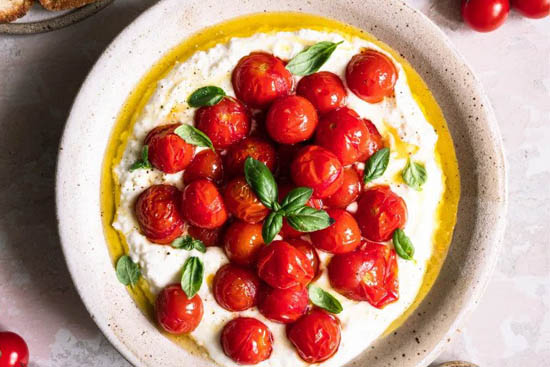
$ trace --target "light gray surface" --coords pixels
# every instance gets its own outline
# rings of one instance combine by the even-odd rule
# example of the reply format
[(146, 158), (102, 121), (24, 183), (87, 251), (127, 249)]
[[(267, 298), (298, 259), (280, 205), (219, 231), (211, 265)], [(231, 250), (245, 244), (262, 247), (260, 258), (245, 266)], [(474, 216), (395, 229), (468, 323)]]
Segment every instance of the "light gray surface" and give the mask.
[[(53, 205), (53, 180), (57, 144), (72, 100), (87, 72), (101, 51), (120, 30), (152, 2), (144, 0), (120, 0), (98, 15), (70, 28), (44, 35), (17, 37), (0, 36), (0, 122), (2, 129), (0, 136), (0, 242), (0, 329), (11, 329), (24, 335), (30, 344), (33, 366), (109, 365), (120, 366), (127, 365), (100, 334), (81, 304), (71, 283), (58, 246)], [(453, 0), (412, 0), (407, 2), (423, 11), (444, 29), (464, 55), (484, 84), (499, 119), (508, 155), (510, 179), (510, 212), (504, 250), (496, 274), (478, 308), (451, 342), (440, 359), (468, 359), (482, 366), (545, 366), (550, 364), (550, 318), (545, 311), (550, 307), (550, 239), (548, 219), (550, 215), (550, 143), (550, 39), (550, 20), (527, 21), (514, 16), (501, 30), (487, 35), (470, 32), (462, 26), (448, 6)]]

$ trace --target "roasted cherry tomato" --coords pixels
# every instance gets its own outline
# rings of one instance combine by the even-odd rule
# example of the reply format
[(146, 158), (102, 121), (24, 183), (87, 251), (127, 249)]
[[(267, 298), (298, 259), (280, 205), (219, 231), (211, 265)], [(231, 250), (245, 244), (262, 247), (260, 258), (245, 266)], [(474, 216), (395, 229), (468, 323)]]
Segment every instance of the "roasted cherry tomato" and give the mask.
[(245, 365), (250, 365), (259, 363), (269, 358), (272, 352), (273, 336), (268, 327), (257, 319), (245, 317), (238, 317), (227, 323), (223, 329), (221, 335), (221, 343), (225, 354), (230, 358), (237, 363)]
[(314, 279), (318, 277), (319, 274), (320, 260), (316, 250), (310, 243), (301, 239), (296, 238), (292, 238), (287, 240), (286, 241), (299, 250), (304, 253), (309, 260), (310, 260), (314, 275)]
[(398, 287), (398, 267), (395, 251), (386, 245), (369, 242), (358, 251), (350, 253), (335, 255), (331, 260), (328, 266), (328, 273), (331, 286), (338, 292), (348, 298), (358, 301), (366, 301), (375, 307), (382, 308), (386, 305), (397, 300), (399, 296)]
[(550, 0), (512, 0), (511, 2), (513, 7), (525, 16), (531, 18), (543, 18), (550, 15)]
[(269, 213), (269, 209), (262, 204), (256, 195), (243, 177), (238, 177), (229, 182), (226, 187), (224, 193), (224, 201), (228, 211), (241, 220), (250, 223), (257, 223), (263, 220)]
[(260, 281), (256, 274), (249, 270), (232, 264), (227, 264), (218, 269), (213, 281), (213, 290), (214, 296), (218, 304), (226, 310), (234, 312), (246, 310), (256, 305), (260, 285)]
[(214, 246), (219, 246), (221, 243), (223, 231), (222, 230), (223, 227), (219, 227), (211, 229), (204, 228), (193, 226), (188, 226), (188, 234), (193, 238), (202, 241), (207, 247)]
[(227, 212), (222, 197), (217, 188), (211, 181), (204, 179), (200, 179), (192, 182), (186, 186), (183, 192), (182, 209), (182, 213), (191, 224), (198, 227), (210, 229), (219, 227), (223, 225), (227, 219)]
[(295, 144), (307, 140), (313, 135), (318, 123), (318, 117), (314, 105), (304, 97), (293, 95), (279, 98), (272, 104), (267, 115), (266, 122), (266, 128), (271, 138), (277, 142), (283, 144)]
[(322, 71), (303, 77), (299, 82), (297, 88), (297, 94), (306, 98), (313, 104), (320, 114), (323, 114), (343, 106), (345, 102), (347, 94), (346, 90), (340, 78), (334, 73), (326, 71)]
[(353, 251), (360, 245), (361, 239), (361, 232), (356, 221), (350, 213), (342, 209), (333, 208), (335, 209), (328, 209), (327, 212), (331, 218), (336, 221), (330, 226), (322, 230), (310, 233), (312, 243), (315, 247), (334, 254), (344, 253)]
[(259, 277), (272, 287), (280, 289), (287, 289), (295, 287), (304, 287), (314, 278), (314, 270), (312, 267), (311, 262), (304, 253), (288, 243), (283, 241), (273, 241), (270, 245), (262, 247), (258, 255), (257, 266)]
[(240, 59), (232, 74), (232, 83), (236, 96), (247, 105), (254, 108), (265, 108), (270, 104), (278, 97), (290, 94), (293, 88), (293, 81), (291, 73), (286, 69), (284, 63), (278, 58), (270, 54), (263, 52), (253, 52), (250, 54)]
[(361, 190), (361, 180), (355, 168), (348, 167), (344, 169), (344, 180), (343, 184), (338, 191), (337, 191), (329, 197), (324, 200), (325, 204), (329, 207), (336, 208), (341, 208), (343, 209), (356, 200)]
[(153, 185), (140, 194), (135, 205), (135, 212), (138, 223), (142, 233), (152, 242), (163, 244), (169, 244), (183, 233), (184, 227), (184, 220), (180, 213), (180, 192), (176, 187), (169, 185)]
[(5, 332), (0, 332), (0, 367), (25, 367), (28, 365), (29, 357), (29, 352), (27, 344), (21, 336), (13, 332), (3, 331)]
[(355, 216), (361, 230), (362, 234), (366, 239), (377, 242), (383, 242), (391, 239), (394, 231), (399, 228), (403, 228), (407, 219), (407, 209), (406, 204), (403, 199), (396, 194), (387, 186), (378, 186), (369, 189), (363, 193), (358, 203), (358, 209)]
[(314, 309), (307, 314), (303, 316), (294, 323), (287, 326), (287, 336), (296, 349), (300, 357), (306, 362), (311, 364), (323, 362), (333, 356), (337, 351), (339, 347), (341, 338), (341, 328), (339, 319), (334, 315), (320, 309)]
[(255, 262), (259, 251), (264, 245), (262, 234), (262, 224), (251, 224), (240, 221), (234, 221), (226, 230), (224, 237), (224, 246), (225, 252), (230, 261), (240, 265), (246, 266), (253, 265)]
[(301, 317), (306, 312), (309, 302), (308, 290), (305, 288), (278, 289), (267, 286), (263, 286), (260, 291), (258, 305), (259, 312), (268, 319), (280, 323), (290, 323), (295, 321)]
[(391, 97), (394, 93), (394, 89), (398, 76), (396, 68), (391, 60), (385, 55), (379, 52), (372, 50), (366, 50), (352, 57), (346, 68), (346, 81), (349, 88), (356, 96), (369, 103), (376, 103), (380, 102), (386, 97)]
[(480, 32), (489, 32), (494, 30), (501, 26), (507, 18), (509, 13), (509, 0), (462, 0), (462, 15), (465, 22), (473, 29)]
[(195, 113), (195, 121), (196, 127), (207, 135), (211, 140), (216, 149), (224, 149), (246, 137), (249, 133), (250, 129), (250, 117), (244, 105), (237, 100), (231, 97), (225, 97), (222, 101), (213, 106), (201, 107)]
[(297, 186), (305, 186), (313, 189), (313, 196), (320, 198), (328, 197), (335, 193), (343, 185), (343, 169), (341, 164), (337, 157), (331, 152), (324, 148), (314, 145), (310, 145), (299, 151), (291, 165), (291, 175), (294, 182)]
[[(301, 236), (306, 233), (298, 231), (289, 225), (287, 220), (283, 218), (283, 226), (280, 232), (281, 236), (286, 239), (291, 238), (296, 238)], [(282, 183), (279, 187), (279, 202), (281, 202), (291, 190), (295, 188), (295, 186), (289, 183)], [(305, 205), (317, 209), (323, 209), (323, 200), (315, 197), (311, 197)]]
[(220, 156), (215, 152), (209, 149), (200, 152), (195, 156), (183, 174), (183, 181), (186, 185), (193, 181), (201, 178), (210, 180), (217, 184), (221, 184), (223, 177), (223, 165)]
[(189, 299), (179, 284), (174, 284), (166, 287), (161, 291), (156, 300), (155, 309), (157, 321), (164, 330), (172, 334), (176, 334), (189, 333), (196, 329), (200, 323), (203, 316), (203, 302), (198, 294)]
[(332, 152), (340, 161), (344, 167), (360, 160), (362, 161), (368, 158), (375, 152), (381, 148), (382, 140), (375, 127), (376, 134), (372, 135), (367, 127), (367, 123), (372, 124), (370, 121), (361, 119), (356, 112), (346, 107), (328, 113), (323, 116), (319, 124), (316, 134), (316, 144), (325, 148)]
[(240, 176), (244, 175), (244, 163), (247, 158), (251, 157), (265, 164), (269, 168), (271, 172), (275, 171), (277, 161), (276, 152), (273, 146), (265, 140), (255, 137), (249, 137), (230, 147), (224, 161), (226, 172), (231, 176)]
[(148, 147), (148, 158), (151, 164), (156, 168), (166, 173), (175, 173), (184, 170), (190, 163), (193, 158), (195, 151), (195, 146), (187, 143), (181, 137), (174, 133), (174, 130), (182, 124), (174, 124), (159, 126), (150, 131), (145, 140), (145, 143)]

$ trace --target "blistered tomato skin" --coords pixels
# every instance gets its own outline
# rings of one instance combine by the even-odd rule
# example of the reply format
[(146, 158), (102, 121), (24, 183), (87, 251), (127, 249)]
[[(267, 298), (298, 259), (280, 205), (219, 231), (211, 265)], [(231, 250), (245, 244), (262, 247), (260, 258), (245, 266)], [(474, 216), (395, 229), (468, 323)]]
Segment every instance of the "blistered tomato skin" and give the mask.
[(320, 309), (314, 309), (294, 323), (287, 326), (287, 336), (296, 349), (300, 357), (305, 361), (310, 364), (323, 362), (333, 356), (337, 351), (340, 345), (341, 337), (341, 328), (339, 319), (334, 315)]
[(285, 240), (292, 245), (305, 254), (308, 259), (311, 263), (314, 275), (314, 280), (319, 276), (320, 260), (317, 252), (315, 248), (308, 242), (304, 240), (296, 238), (291, 239)]
[(333, 224), (325, 229), (310, 233), (312, 243), (316, 248), (335, 254), (350, 252), (355, 250), (361, 244), (361, 233), (358, 224), (351, 214), (342, 209), (328, 209), (327, 212), (331, 218), (335, 220)]
[[(296, 238), (304, 235), (304, 233), (296, 230), (289, 225), (287, 220), (283, 218), (283, 226), (279, 234), (285, 239)], [(297, 188), (291, 184), (287, 183), (284, 183), (279, 186), (279, 202), (281, 202), (292, 189)], [(305, 205), (319, 210), (323, 208), (323, 200), (315, 197), (311, 197)]]
[(148, 147), (148, 158), (151, 164), (156, 168), (166, 173), (175, 173), (186, 169), (193, 158), (195, 151), (195, 146), (187, 143), (181, 137), (174, 133), (174, 130), (182, 124), (171, 124), (157, 127), (150, 131), (145, 140), (145, 143)]
[(324, 148), (314, 145), (310, 145), (299, 151), (291, 165), (291, 176), (294, 182), (298, 186), (303, 186), (313, 188), (313, 196), (317, 198), (325, 198), (330, 196), (336, 192), (343, 185), (343, 168), (341, 163), (333, 153)]
[(244, 266), (250, 266), (254, 264), (261, 248), (265, 246), (263, 241), (262, 232), (262, 224), (251, 224), (240, 221), (235, 221), (229, 225), (224, 236), (224, 249), (227, 256), (231, 262)]
[(245, 317), (239, 317), (227, 323), (223, 329), (221, 335), (221, 344), (225, 354), (238, 364), (249, 365), (257, 364), (269, 358), (272, 352), (273, 336), (268, 327), (257, 319)]
[(240, 59), (232, 74), (232, 83), (236, 96), (248, 106), (261, 109), (268, 107), (276, 98), (290, 94), (293, 88), (293, 81), (291, 73), (286, 69), (284, 63), (278, 58), (270, 54), (263, 52), (254, 52)]
[(220, 156), (215, 152), (209, 149), (200, 152), (194, 157), (190, 164), (184, 172), (183, 179), (184, 184), (187, 184), (195, 180), (203, 178), (203, 179), (207, 179), (217, 184), (221, 184), (223, 177), (223, 165)]
[(198, 227), (209, 229), (217, 228), (223, 225), (227, 219), (227, 212), (222, 197), (217, 188), (211, 181), (204, 179), (200, 179), (192, 182), (186, 186), (183, 192), (182, 207), (182, 213), (191, 224)]
[(287, 242), (283, 241), (273, 241), (270, 245), (262, 247), (258, 255), (257, 264), (258, 276), (270, 286), (279, 289), (287, 289), (295, 287), (305, 287), (314, 278), (314, 269), (312, 268), (311, 261), (307, 258), (305, 254)]
[(213, 290), (214, 296), (218, 304), (226, 310), (234, 312), (246, 310), (256, 305), (260, 286), (260, 281), (256, 274), (249, 270), (232, 264), (227, 264), (218, 269), (213, 281)]
[(380, 102), (386, 97), (391, 97), (394, 93), (394, 89), (398, 76), (397, 69), (391, 60), (385, 55), (379, 52), (372, 50), (366, 50), (352, 57), (346, 68), (346, 82), (351, 91), (359, 98), (369, 103), (376, 103)]
[(250, 118), (246, 107), (239, 101), (231, 97), (225, 97), (222, 101), (213, 106), (200, 107), (196, 112), (194, 118), (196, 127), (207, 135), (211, 140), (216, 149), (224, 149), (246, 137), (249, 133), (250, 129)]
[(343, 209), (353, 202), (357, 199), (361, 191), (361, 180), (355, 168), (349, 167), (344, 169), (344, 180), (343, 184), (338, 191), (337, 191), (332, 195), (324, 200), (325, 204), (329, 207), (334, 208), (339, 208)]
[(550, 0), (512, 0), (511, 2), (513, 7), (517, 10), (523, 15), (527, 17), (535, 19), (542, 18), (546, 17), (550, 15)]
[(318, 118), (316, 108), (305, 98), (300, 96), (293, 95), (280, 98), (274, 101), (269, 109), (266, 120), (266, 128), (271, 138), (275, 141), (282, 144), (295, 144), (309, 139), (314, 133), (318, 123)]
[(169, 185), (153, 185), (140, 194), (135, 205), (135, 213), (141, 232), (152, 242), (160, 244), (169, 244), (183, 233), (184, 227), (184, 220), (180, 213), (180, 192), (176, 187)]
[(391, 239), (394, 231), (399, 228), (403, 228), (407, 220), (407, 209), (405, 201), (391, 190), (388, 186), (377, 186), (367, 190), (362, 194), (358, 203), (358, 209), (355, 215), (363, 236), (367, 239), (376, 242), (384, 242)]
[(257, 223), (263, 220), (269, 213), (269, 209), (262, 204), (252, 189), (243, 177), (238, 177), (228, 183), (224, 191), (224, 201), (228, 211), (241, 220), (250, 223)]
[(301, 317), (307, 310), (309, 299), (307, 288), (278, 289), (267, 286), (263, 286), (260, 291), (259, 297), (258, 308), (261, 314), (268, 319), (275, 322), (287, 324), (295, 321)]
[(313, 104), (320, 114), (324, 114), (338, 108), (343, 106), (347, 97), (347, 93), (343, 83), (337, 75), (331, 72), (326, 71), (322, 71), (303, 77), (299, 82), (297, 88), (297, 94), (307, 99)]
[(244, 175), (244, 163), (247, 157), (251, 157), (265, 164), (271, 172), (275, 172), (277, 161), (277, 156), (274, 147), (268, 142), (262, 139), (255, 137), (249, 137), (230, 147), (225, 158), (225, 168), (229, 176), (240, 176)]
[(14, 332), (2, 331), (4, 332), (0, 332), (0, 367), (25, 367), (28, 365), (29, 357), (29, 350), (27, 345), (23, 338)]
[(398, 268), (396, 254), (394, 250), (383, 244), (371, 243), (366, 243), (360, 250), (350, 253), (335, 255), (331, 260), (328, 266), (328, 273), (331, 286), (339, 293), (350, 299), (358, 301), (366, 301), (375, 307), (382, 308), (386, 305), (395, 301), (399, 298), (398, 281)]
[(509, 0), (462, 0), (462, 5), (461, 10), (464, 21), (473, 29), (479, 32), (490, 32), (500, 27), (504, 23), (508, 16), (510, 7)]
[(172, 334), (190, 333), (197, 328), (201, 321), (203, 316), (203, 302), (198, 294), (189, 299), (179, 284), (173, 284), (166, 287), (161, 291), (156, 300), (155, 307), (156, 317), (159, 324), (164, 330)]
[(221, 244), (222, 231), (223, 227), (219, 227), (211, 229), (202, 228), (194, 226), (188, 226), (188, 234), (193, 238), (202, 241), (206, 247), (217, 246)]

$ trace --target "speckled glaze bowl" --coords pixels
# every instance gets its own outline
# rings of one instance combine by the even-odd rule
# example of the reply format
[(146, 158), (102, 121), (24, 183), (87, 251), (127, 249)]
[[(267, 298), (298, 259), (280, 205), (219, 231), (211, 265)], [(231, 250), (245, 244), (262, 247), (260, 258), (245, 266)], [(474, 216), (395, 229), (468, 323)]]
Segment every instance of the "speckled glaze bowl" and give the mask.
[(506, 180), (501, 140), (493, 112), (479, 82), (442, 32), (422, 14), (396, 0), (312, 0), (306, 1), (226, 0), (222, 2), (211, 0), (165, 0), (152, 7), (127, 28), (106, 50), (85, 81), (72, 109), (61, 144), (57, 172), (57, 207), (61, 240), (67, 263), (75, 284), (91, 316), (112, 344), (133, 364), (139, 366), (207, 366), (213, 363), (187, 351), (166, 339), (140, 311), (117, 280), (105, 242), (100, 215), (100, 182), (103, 157), (112, 127), (126, 98), (149, 68), (169, 49), (200, 29), (227, 19), (250, 13), (269, 11), (300, 11), (333, 18), (370, 32), (402, 54), (426, 81), (442, 109), (453, 137), (460, 168), (462, 192), (453, 242), (441, 273), (431, 291), (416, 311), (397, 331), (377, 341), (348, 366), (426, 366), (441, 352), (466, 314), (477, 304), (498, 257), (504, 226), (506, 203)]

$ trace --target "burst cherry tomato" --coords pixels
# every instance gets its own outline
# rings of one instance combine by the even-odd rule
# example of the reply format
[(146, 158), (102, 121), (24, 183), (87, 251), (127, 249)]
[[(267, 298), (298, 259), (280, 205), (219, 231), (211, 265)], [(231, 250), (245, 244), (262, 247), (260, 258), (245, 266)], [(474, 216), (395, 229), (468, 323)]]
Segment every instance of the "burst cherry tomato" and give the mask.
[(189, 226), (188, 230), (188, 234), (193, 238), (202, 241), (207, 247), (214, 246), (219, 246), (221, 242), (222, 232), (222, 227), (214, 228), (212, 229), (202, 228), (194, 226)]
[(161, 327), (166, 331), (173, 334), (189, 333), (196, 329), (200, 322), (203, 316), (203, 302), (198, 294), (189, 299), (179, 284), (174, 284), (166, 287), (161, 291), (156, 300), (155, 309), (157, 320)]
[(237, 363), (245, 365), (250, 365), (259, 363), (269, 358), (272, 352), (273, 336), (268, 327), (257, 319), (245, 317), (239, 317), (227, 323), (223, 329), (221, 335), (221, 343), (225, 354), (230, 358)]
[(220, 102), (214, 106), (200, 107), (195, 114), (195, 121), (196, 127), (207, 135), (211, 140), (216, 149), (224, 149), (241, 140), (249, 134), (250, 126), (250, 118), (244, 105), (236, 99), (230, 97), (226, 97)]
[(341, 328), (339, 319), (334, 315), (330, 314), (323, 310), (319, 309), (314, 309), (294, 323), (287, 326), (287, 336), (296, 349), (300, 357), (306, 362), (311, 364), (323, 362), (333, 356), (337, 351), (339, 347), (341, 338)]
[(187, 143), (181, 137), (174, 133), (174, 130), (182, 124), (171, 124), (157, 127), (150, 131), (145, 140), (145, 143), (148, 147), (148, 159), (154, 167), (166, 173), (175, 173), (185, 169), (191, 161), (195, 152), (195, 146)]
[(466, 23), (475, 30), (481, 32), (489, 32), (494, 30), (501, 26), (507, 18), (509, 13), (509, 0), (462, 0), (462, 15)]
[(260, 291), (258, 304), (258, 308), (261, 314), (271, 321), (282, 323), (290, 323), (295, 321), (301, 317), (306, 311), (309, 302), (309, 298), (307, 288), (276, 289), (268, 286), (263, 286)]
[(246, 104), (254, 108), (265, 108), (278, 97), (288, 95), (291, 91), (293, 87), (293, 81), (291, 73), (286, 69), (284, 63), (278, 58), (270, 54), (263, 52), (252, 52), (251, 54), (240, 59), (232, 74), (232, 83), (236, 96)]
[(550, 15), (550, 0), (512, 0), (511, 2), (513, 7), (523, 14), (525, 16), (531, 18), (543, 18)]
[(318, 117), (314, 105), (304, 97), (292, 95), (279, 98), (270, 107), (266, 120), (266, 128), (271, 138), (277, 142), (283, 144), (295, 144), (309, 139), (313, 134), (318, 123)]
[(316, 250), (311, 244), (306, 241), (297, 238), (293, 238), (286, 241), (305, 254), (308, 259), (310, 260), (314, 275), (314, 279), (318, 277), (319, 273), (320, 260)]
[(183, 192), (182, 209), (182, 213), (191, 224), (198, 227), (210, 229), (219, 227), (223, 225), (227, 219), (227, 212), (222, 197), (217, 188), (213, 183), (205, 179), (200, 179), (192, 182), (186, 186)]
[(259, 277), (272, 287), (280, 289), (287, 289), (295, 287), (304, 287), (314, 278), (314, 270), (311, 265), (311, 262), (304, 253), (291, 245), (287, 242), (281, 241), (274, 241), (269, 245), (262, 248), (258, 254), (257, 267)]
[(353, 251), (360, 245), (361, 239), (361, 233), (358, 224), (351, 214), (344, 210), (334, 208), (336, 209), (328, 209), (327, 214), (336, 221), (332, 225), (322, 230), (310, 233), (312, 243), (315, 247), (334, 254), (344, 253)]
[(343, 209), (356, 200), (361, 190), (361, 181), (357, 172), (354, 168), (349, 167), (344, 169), (344, 182), (340, 189), (332, 195), (324, 200), (327, 206), (335, 208), (341, 208)]
[(382, 308), (386, 305), (397, 300), (399, 296), (398, 287), (398, 268), (395, 251), (384, 244), (368, 243), (359, 250), (351, 253), (336, 255), (332, 258), (328, 266), (328, 273), (331, 286), (338, 292), (348, 298), (358, 301), (367, 301), (375, 307)]
[(396, 68), (391, 60), (385, 55), (379, 52), (372, 50), (366, 50), (352, 57), (346, 68), (346, 81), (348, 86), (356, 96), (369, 103), (376, 103), (380, 102), (386, 97), (391, 97), (394, 93), (394, 87), (398, 77)]
[(224, 193), (224, 201), (228, 211), (243, 221), (250, 223), (257, 223), (263, 220), (269, 213), (269, 209), (262, 204), (244, 178), (238, 177), (229, 182), (226, 187)]
[(231, 176), (242, 176), (244, 173), (244, 163), (247, 157), (251, 157), (265, 164), (271, 172), (275, 171), (277, 161), (276, 152), (273, 146), (265, 140), (255, 137), (249, 137), (230, 147), (225, 159), (225, 166), (227, 173)]
[(0, 333), (0, 367), (24, 367), (28, 366), (29, 354), (28, 346), (22, 337), (15, 333), (5, 331)]
[(234, 221), (226, 230), (224, 237), (224, 246), (225, 252), (230, 261), (240, 265), (247, 266), (254, 264), (256, 260), (259, 251), (264, 245), (262, 234), (262, 224), (251, 224), (240, 221)]
[(346, 90), (340, 78), (334, 73), (326, 71), (322, 71), (304, 77), (299, 82), (297, 88), (297, 94), (306, 98), (313, 104), (320, 114), (323, 114), (343, 106), (344, 105), (347, 94)]
[(318, 198), (324, 198), (332, 195), (343, 185), (343, 169), (341, 163), (335, 155), (326, 149), (315, 145), (310, 145), (299, 151), (291, 165), (291, 175), (294, 182), (297, 186), (304, 186), (312, 188), (314, 192), (313, 195)]
[[(298, 231), (289, 225), (287, 220), (283, 218), (283, 226), (279, 234), (285, 239), (290, 238), (296, 238), (304, 235), (304, 232)], [(291, 190), (296, 187), (288, 183), (282, 183), (279, 188), (279, 201), (281, 202)], [(323, 209), (323, 200), (315, 197), (311, 197), (305, 205), (317, 209)]]
[(163, 244), (169, 244), (183, 233), (184, 227), (184, 221), (180, 213), (180, 192), (176, 187), (169, 185), (153, 185), (140, 194), (135, 205), (135, 214), (142, 233), (152, 242)]
[(213, 281), (213, 290), (214, 296), (218, 304), (226, 310), (234, 312), (246, 310), (256, 305), (258, 293), (260, 285), (260, 281), (256, 274), (249, 270), (235, 265), (228, 264), (218, 269)]
[(200, 152), (195, 156), (183, 174), (183, 180), (185, 184), (191, 183), (192, 181), (203, 178), (208, 179), (217, 184), (220, 184), (223, 178), (223, 165), (220, 156), (215, 152), (209, 149)]
[(363, 236), (369, 240), (377, 242), (382, 242), (390, 240), (394, 231), (398, 228), (403, 228), (407, 219), (407, 209), (406, 204), (403, 199), (396, 194), (387, 186), (378, 186), (365, 191), (362, 195), (358, 203), (358, 209), (355, 215)]

